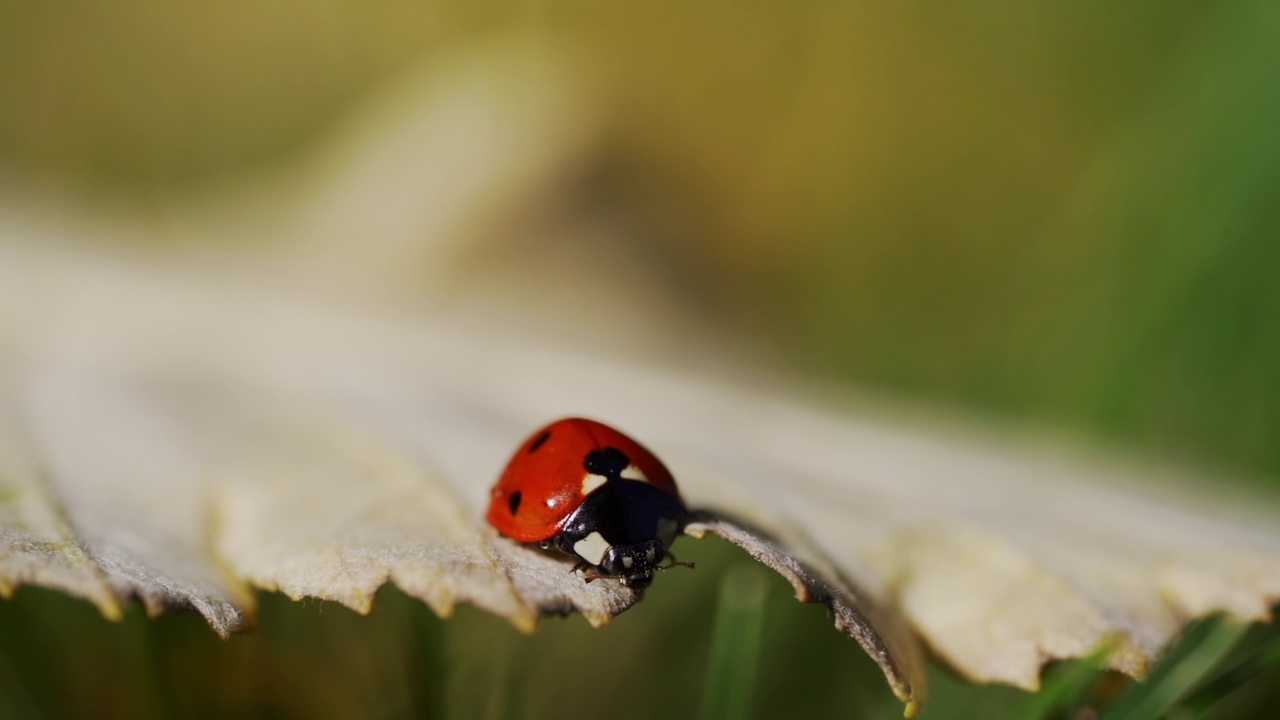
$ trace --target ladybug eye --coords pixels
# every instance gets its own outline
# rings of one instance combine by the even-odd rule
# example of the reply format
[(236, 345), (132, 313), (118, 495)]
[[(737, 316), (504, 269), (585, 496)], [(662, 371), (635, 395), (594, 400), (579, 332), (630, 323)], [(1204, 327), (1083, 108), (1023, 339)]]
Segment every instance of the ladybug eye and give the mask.
[(522, 493), (518, 491), (511, 495), (509, 502), (510, 511), (513, 516), (516, 515), (522, 500)]
[(550, 438), (551, 434), (549, 430), (540, 434), (531, 444), (528, 449), (528, 453), (532, 453), (536, 451)]

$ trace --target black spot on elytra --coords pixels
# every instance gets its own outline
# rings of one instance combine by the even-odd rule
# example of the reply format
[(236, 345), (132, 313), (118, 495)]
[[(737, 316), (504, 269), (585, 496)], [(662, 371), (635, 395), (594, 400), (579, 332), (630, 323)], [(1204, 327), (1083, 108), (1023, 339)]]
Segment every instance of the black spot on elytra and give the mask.
[(584, 467), (589, 473), (603, 476), (610, 479), (619, 477), (621, 472), (630, 464), (629, 458), (621, 451), (611, 446), (590, 452), (584, 460)]
[(536, 438), (528, 448), (528, 453), (532, 453), (538, 450), (551, 436), (551, 431), (545, 431)]
[(522, 500), (522, 493), (518, 491), (511, 495), (509, 502), (510, 511), (513, 516), (516, 515)]

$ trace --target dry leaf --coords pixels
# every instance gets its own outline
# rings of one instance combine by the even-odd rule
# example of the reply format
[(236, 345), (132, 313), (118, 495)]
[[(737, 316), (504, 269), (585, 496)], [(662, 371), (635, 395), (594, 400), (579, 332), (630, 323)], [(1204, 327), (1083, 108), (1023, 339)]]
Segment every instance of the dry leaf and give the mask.
[[(499, 334), (420, 317), (401, 318), (334, 308), (230, 279), (4, 245), (0, 276), (3, 290), (6, 417), (3, 436), (4, 581), (50, 586), (85, 597), (115, 616), (119, 601), (135, 593), (151, 611), (170, 605), (195, 607), (220, 634), (241, 628), (253, 611), (248, 585), (334, 600), (366, 613), (377, 588), (388, 579), (446, 616), (457, 601), (474, 603), (528, 629), (540, 613), (580, 612), (599, 625), (637, 599), (615, 583), (583, 584), (561, 563), (497, 537), (481, 520), (487, 489), (515, 441), (547, 418), (577, 412), (607, 418), (657, 449), (677, 474), (690, 504), (743, 516), (798, 553), (899, 611), (933, 650), (969, 678), (1034, 688), (1045, 660), (1085, 656), (1106, 640), (1117, 643), (1109, 665), (1137, 677), (1187, 621), (1217, 610), (1257, 621), (1280, 594), (1280, 534), (1254, 509), (1130, 490), (1118, 470), (1031, 454), (992, 440), (957, 437), (817, 410), (788, 399), (555, 349), (505, 341)], [(892, 614), (883, 626), (904, 649), (884, 669), (905, 698), (919, 661), (894, 625)]]

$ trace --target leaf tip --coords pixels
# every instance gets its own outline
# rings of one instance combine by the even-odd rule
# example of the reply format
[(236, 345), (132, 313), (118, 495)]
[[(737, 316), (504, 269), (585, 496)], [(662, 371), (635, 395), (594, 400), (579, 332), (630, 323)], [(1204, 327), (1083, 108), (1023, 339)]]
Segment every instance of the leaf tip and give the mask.
[(519, 633), (526, 635), (531, 635), (536, 632), (538, 625), (538, 615), (531, 613), (517, 613), (509, 617), (509, 620)]
[(601, 629), (608, 625), (612, 617), (608, 612), (588, 611), (583, 610), (584, 617), (592, 627), (594, 629)]
[(104, 596), (91, 600), (102, 616), (109, 621), (114, 622), (121, 622), (124, 617), (124, 612), (122, 606), (114, 597), (108, 596)]

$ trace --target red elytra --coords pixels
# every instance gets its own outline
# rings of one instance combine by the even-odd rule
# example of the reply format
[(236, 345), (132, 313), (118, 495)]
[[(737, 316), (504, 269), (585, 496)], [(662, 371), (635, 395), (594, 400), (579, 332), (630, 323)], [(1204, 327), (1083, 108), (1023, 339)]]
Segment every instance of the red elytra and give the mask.
[(487, 519), (501, 534), (518, 541), (559, 549), (604, 576), (617, 577), (634, 589), (646, 587), (684, 523), (686, 511), (671, 473), (654, 454), (623, 433), (598, 421), (580, 418), (558, 420), (532, 434), (520, 445), (492, 490)]

